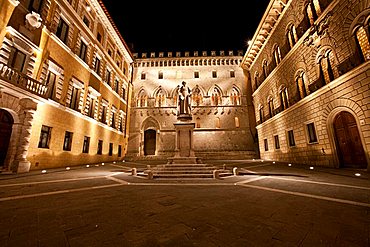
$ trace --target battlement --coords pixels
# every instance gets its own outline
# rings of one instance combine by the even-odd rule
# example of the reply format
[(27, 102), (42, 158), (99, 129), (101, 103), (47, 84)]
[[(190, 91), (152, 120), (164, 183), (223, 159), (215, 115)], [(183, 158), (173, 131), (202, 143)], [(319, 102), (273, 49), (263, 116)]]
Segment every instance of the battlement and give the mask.
[(222, 50), (220, 51), (209, 51), (211, 52), (205, 51), (200, 51), (202, 52), (197, 51), (189, 52), (190, 51), (180, 52), (161, 52), (155, 53), (157, 52), (144, 53), (138, 54), (140, 53), (133, 53), (133, 55), (135, 59), (156, 58), (170, 58), (177, 57), (175, 58), (188, 57), (206, 57), (213, 56), (211, 57), (224, 56), (244, 56), (244, 51), (242, 50), (238, 50), (236, 51), (230, 50), (226, 52)]

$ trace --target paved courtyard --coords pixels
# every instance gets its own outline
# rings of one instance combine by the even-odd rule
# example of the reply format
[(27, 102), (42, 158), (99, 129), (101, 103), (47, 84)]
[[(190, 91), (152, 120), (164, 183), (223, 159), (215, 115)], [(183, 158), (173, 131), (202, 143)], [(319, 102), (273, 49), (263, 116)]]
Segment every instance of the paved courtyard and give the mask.
[(0, 174), (0, 247), (43, 246), (47, 247), (62, 246), (110, 246), (147, 247), (166, 246), (170, 247), (183, 246), (314, 246), (341, 246), (345, 247), (358, 246), (370, 246), (370, 177), (367, 171), (304, 167), (293, 164), (279, 163), (274, 164), (270, 161), (253, 160), (227, 161), (218, 160), (205, 162), (230, 168), (237, 167), (241, 174), (218, 179), (169, 180), (159, 179), (150, 180), (131, 175), (131, 168), (136, 167), (140, 171), (150, 163), (138, 163), (124, 162), (75, 167), (51, 170), (45, 172), (35, 171), (25, 174), (12, 175)]

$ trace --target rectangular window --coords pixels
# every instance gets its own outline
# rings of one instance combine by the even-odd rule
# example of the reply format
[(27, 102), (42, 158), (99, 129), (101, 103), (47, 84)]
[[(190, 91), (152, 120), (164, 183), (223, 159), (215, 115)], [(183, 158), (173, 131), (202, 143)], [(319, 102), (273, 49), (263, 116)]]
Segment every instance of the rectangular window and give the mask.
[(124, 88), (122, 88), (122, 96), (121, 94), (122, 99), (126, 100), (126, 96), (125, 98), (126, 94), (126, 89)]
[(83, 21), (87, 27), (90, 27), (90, 21), (85, 15), (83, 18)]
[(48, 126), (42, 125), (40, 136), (38, 147), (39, 148), (49, 148), (50, 140), (51, 136), (51, 132), (52, 128)]
[(97, 153), (98, 155), (102, 155), (103, 147), (103, 141), (101, 140), (98, 141)]
[(56, 32), (56, 36), (64, 43), (68, 42), (67, 41), (68, 36), (69, 28), (68, 24), (61, 18), (58, 25)]
[(200, 72), (196, 71), (194, 73), (194, 78), (199, 78), (199, 73)]
[(107, 84), (110, 84), (111, 76), (111, 71), (107, 69), (106, 68), (105, 81)]
[(122, 155), (122, 145), (119, 145), (118, 148), (118, 157), (121, 157)]
[(265, 151), (268, 151), (268, 140), (266, 139), (264, 139), (264, 147)]
[(115, 121), (116, 123), (116, 113), (112, 111), (112, 117), (111, 126), (109, 127), (116, 128)]
[(87, 49), (87, 45), (82, 41), (81, 40), (81, 44), (78, 56), (84, 61), (86, 62), (86, 59), (85, 61), (86, 57)]
[(73, 133), (68, 131), (66, 131), (65, 134), (63, 148), (64, 151), (71, 151), (72, 141)]
[(100, 73), (100, 67), (101, 61), (97, 56), (95, 60), (94, 70), (99, 76)]
[(84, 136), (83, 144), (83, 148), (82, 153), (89, 153), (90, 137), (86, 136)]
[(296, 145), (295, 142), (293, 130), (289, 130), (288, 133), (288, 137), (289, 145), (290, 147), (294, 147)]
[(146, 78), (146, 74), (145, 73), (141, 73), (141, 80), (145, 80)]
[(113, 154), (113, 143), (109, 143), (109, 156), (112, 156)]
[(119, 84), (120, 86), (119, 80), (116, 79), (115, 82), (115, 88), (114, 89), (116, 93), (119, 93)]
[(212, 71), (212, 76), (213, 78), (217, 78), (217, 72), (216, 71)]
[(97, 35), (97, 39), (101, 44), (102, 40), (102, 36), (101, 33), (98, 32)]
[(275, 145), (275, 149), (280, 149), (280, 144), (278, 135), (275, 135), (274, 138)]
[(78, 110), (80, 98), (80, 90), (74, 87), (73, 86), (72, 90), (70, 106), (71, 109)]
[(316, 143), (318, 141), (317, 138), (316, 132), (315, 128), (314, 123), (311, 123), (307, 124), (307, 131), (309, 143)]
[(102, 108), (101, 122), (104, 123), (106, 123), (106, 115), (107, 107), (103, 105)]
[(32, 12), (40, 13), (41, 8), (43, 0), (30, 0), (28, 5), (28, 9), (30, 12), (34, 11)]
[(89, 106), (88, 115), (89, 117), (94, 118), (95, 108), (95, 104), (96, 104), (94, 99), (91, 99), (90, 102)]
[(163, 72), (161, 70), (158, 74), (158, 79), (163, 79)]
[(230, 77), (233, 78), (235, 77), (235, 71), (231, 70), (230, 73)]
[(48, 90), (47, 88), (48, 92), (48, 97), (52, 99), (55, 99), (55, 90), (56, 92), (55, 87), (56, 86), (55, 84), (57, 76), (53, 73), (50, 71), (49, 71), (46, 83)]
[(13, 48), (12, 47), (12, 51), (10, 56), (8, 65), (13, 68), (19, 71), (19, 72), (23, 72), (24, 67), (26, 58), (26, 55), (22, 52), (17, 49)]

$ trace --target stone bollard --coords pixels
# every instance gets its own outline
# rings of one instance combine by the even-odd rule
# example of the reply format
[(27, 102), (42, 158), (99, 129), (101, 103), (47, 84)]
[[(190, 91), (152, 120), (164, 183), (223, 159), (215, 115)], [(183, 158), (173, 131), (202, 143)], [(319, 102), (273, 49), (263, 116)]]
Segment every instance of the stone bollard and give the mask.
[(220, 174), (219, 170), (214, 170), (213, 173), (213, 178), (215, 179), (219, 179), (220, 177), (220, 176), (219, 172)]
[(137, 169), (136, 168), (132, 168), (132, 175), (135, 176), (137, 175)]
[(235, 167), (233, 169), (233, 175), (235, 176), (239, 175), (238, 169), (239, 168)]
[(150, 171), (148, 171), (148, 179), (152, 180), (153, 178), (153, 173), (150, 169)]

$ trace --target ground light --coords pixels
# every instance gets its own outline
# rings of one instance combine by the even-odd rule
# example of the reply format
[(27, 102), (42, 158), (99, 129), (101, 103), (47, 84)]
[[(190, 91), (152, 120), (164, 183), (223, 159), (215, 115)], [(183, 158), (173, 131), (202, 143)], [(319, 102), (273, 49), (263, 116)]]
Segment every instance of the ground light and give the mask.
[(359, 173), (355, 173), (355, 176), (359, 176), (358, 177), (362, 175)]
[(86, 165), (87, 168), (91, 166), (87, 165)]
[(42, 170), (42, 173), (46, 173), (47, 171), (46, 170)]
[(293, 165), (289, 163), (288, 165), (289, 167)]
[(315, 168), (311, 166), (309, 169), (312, 170)]
[(70, 170), (70, 167), (66, 167), (66, 170)]

